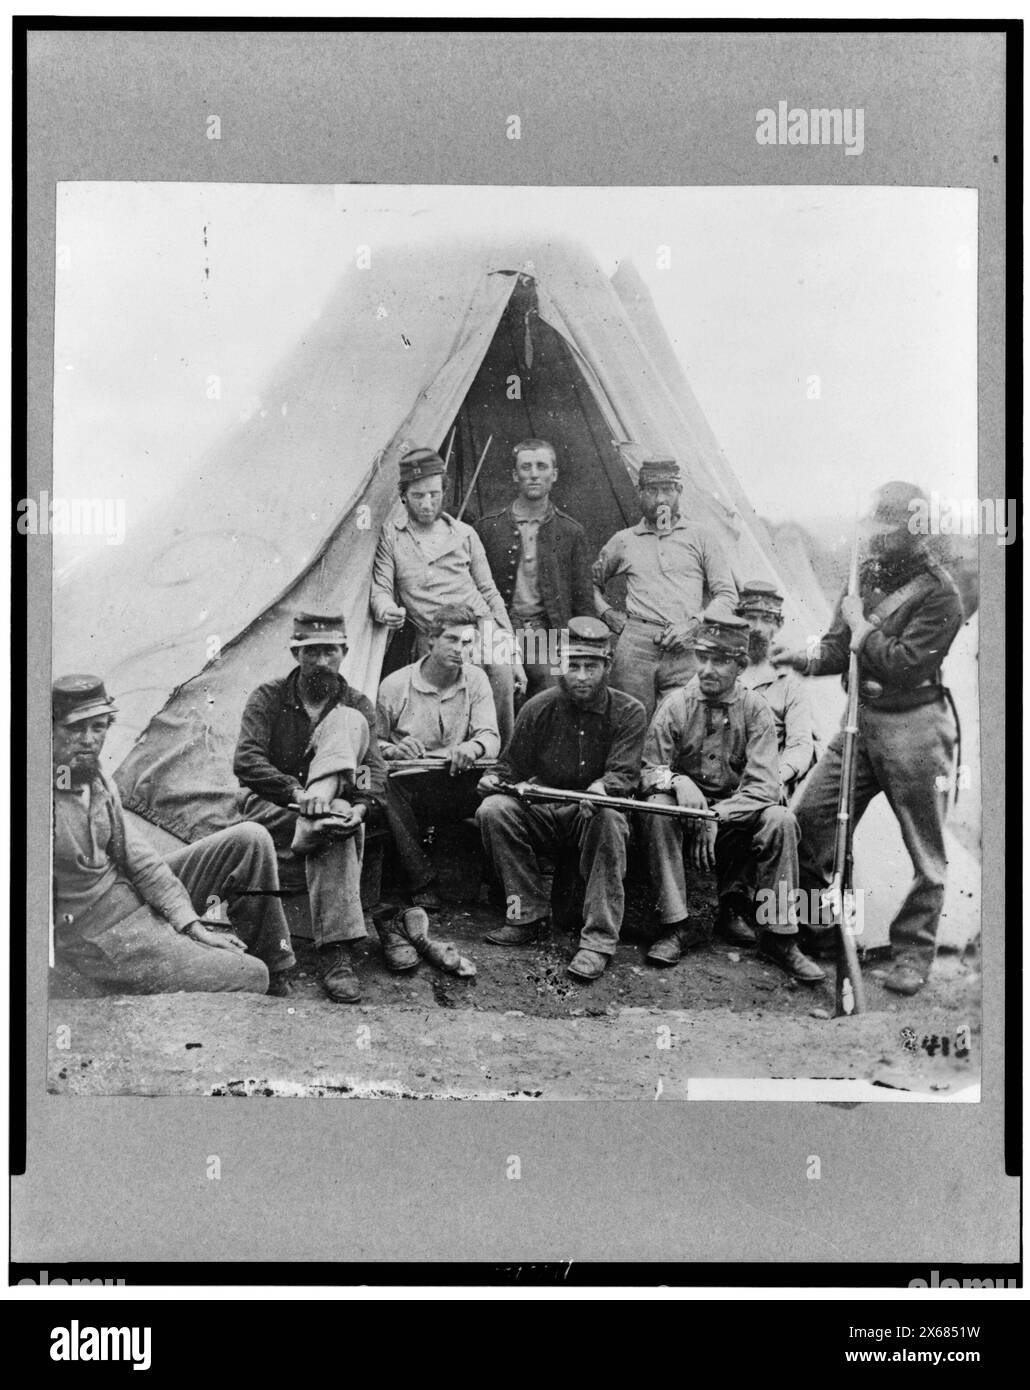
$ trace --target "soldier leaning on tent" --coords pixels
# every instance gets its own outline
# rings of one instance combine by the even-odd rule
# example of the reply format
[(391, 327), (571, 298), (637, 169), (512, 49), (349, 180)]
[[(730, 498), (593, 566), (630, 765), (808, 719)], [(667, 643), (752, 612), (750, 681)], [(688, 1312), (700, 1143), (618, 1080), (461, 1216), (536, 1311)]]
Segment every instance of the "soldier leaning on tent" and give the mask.
[[(686, 947), (703, 943), (703, 932), (687, 918), (685, 850), (695, 871), (715, 871), (720, 902), (717, 934), (738, 947), (759, 945), (763, 956), (803, 983), (818, 983), (825, 973), (799, 949), (793, 913), (798, 877), (798, 827), (792, 812), (782, 805), (778, 750), (773, 717), (763, 697), (742, 687), (738, 674), (747, 661), (748, 625), (744, 620), (708, 610), (694, 640), (698, 674), (662, 702), (649, 727), (644, 748), (641, 785), (650, 798), (716, 812), (718, 820), (681, 823), (673, 818), (647, 816), (643, 828), (651, 876), (657, 893), (661, 934), (647, 955), (654, 965), (675, 965)], [(753, 875), (757, 888), (768, 897), (767, 924), (759, 939), (738, 909), (736, 899), (742, 877)]]
[[(705, 595), (731, 615), (738, 597), (728, 561), (716, 540), (680, 516), (681, 483), (679, 466), (674, 459), (644, 459), (638, 476), (638, 491), (643, 518), (637, 525), (618, 532), (607, 541), (593, 567), (596, 611), (618, 636), (610, 683), (643, 702), (649, 720), (659, 700), (668, 692), (682, 686), (696, 671), (696, 661), (690, 644), (705, 604)], [(627, 612), (625, 617), (610, 606), (604, 592), (608, 581), (624, 573), (627, 578)]]
[[(162, 858), (124, 817), (118, 790), (101, 772), (100, 755), (117, 708), (99, 677), (77, 675), (58, 678), (52, 689), (52, 755), (54, 779), (53, 879), (55, 959), (119, 993), (147, 993), (247, 991), (285, 996), (291, 992), (286, 973), (295, 964), (280, 896), (274, 845), (267, 831), (256, 825), (234, 825)], [(234, 926), (207, 918), (214, 901), (227, 904)]]
[(528, 439), (515, 446), (512, 478), (518, 490), (510, 506), (483, 516), (476, 524), (492, 572), (516, 632), (520, 634), (529, 696), (557, 683), (553, 635), (564, 630), (573, 614), (589, 612), (593, 607), (590, 548), (583, 526), (549, 500), (559, 474), (556, 450), (548, 440)]
[(415, 629), (415, 659), (427, 655), (428, 630), (434, 614), (441, 606), (468, 605), (479, 620), (482, 643), (481, 662), (491, 682), (502, 741), (510, 736), (514, 718), (514, 695), (525, 690), (526, 678), (504, 603), (495, 585), (481, 540), (473, 528), (442, 511), (447, 478), (445, 461), (432, 449), (418, 448), (405, 453), (400, 462), (399, 488), (404, 507), (400, 515), (390, 515), (383, 525), (374, 558), (370, 602), (373, 618), (392, 629), (402, 629), (406, 621)]
[[(946, 881), (945, 812), (957, 731), (949, 694), (941, 679), (941, 665), (964, 620), (961, 598), (951, 575), (929, 556), (925, 539), (909, 530), (914, 505), (928, 506), (927, 494), (910, 483), (892, 482), (879, 489), (865, 526), (869, 552), (860, 569), (858, 596), (843, 596), (815, 655), (774, 649), (771, 658), (811, 676), (846, 673), (851, 649), (857, 650), (860, 685), (858, 757), (854, 812), (856, 825), (874, 796), (883, 791), (895, 814), (916, 876), (889, 929), (895, 963), (884, 983), (887, 988), (909, 996), (923, 987), (934, 960)], [(835, 822), (841, 774), (843, 732), (838, 732), (805, 784), (795, 807), (802, 833), (800, 864), (802, 889), (821, 889), (831, 882)]]
[(250, 694), (243, 713), (233, 768), (243, 788), (238, 801), (242, 815), (267, 827), (280, 850), (289, 849), (304, 860), (310, 900), (312, 926), (324, 988), (335, 1002), (356, 1002), (361, 995), (349, 948), (366, 935), (360, 896), (365, 824), (380, 819), (385, 795), (385, 768), (375, 736), (375, 717), (371, 703), (338, 673), (348, 646), (342, 616), (297, 615), (289, 647), (298, 665), (288, 676), (263, 683)]
[[(495, 759), (500, 748), (494, 702), (486, 674), (469, 661), (476, 630), (476, 616), (466, 607), (445, 607), (438, 611), (427, 632), (429, 651), (424, 658), (384, 678), (378, 691), (376, 716), (380, 747), (388, 768), (396, 769), (387, 781), (387, 813), (402, 874), (415, 907), (438, 909), (437, 873), (420, 843), (426, 825), (472, 817), (478, 806), (475, 763)], [(404, 760), (428, 760), (438, 758), (438, 767), (399, 767)]]
[(528, 805), (510, 794), (494, 794), (499, 783), (531, 781), (567, 790), (629, 796), (637, 787), (646, 720), (640, 701), (608, 686), (610, 659), (608, 628), (594, 617), (572, 617), (563, 637), (563, 673), (558, 684), (529, 699), (520, 711), (512, 738), (502, 753), (495, 772), (486, 774), (478, 784), (485, 798), (477, 814), (484, 846), (501, 883), (512, 915), (509, 922), (486, 935), (489, 942), (509, 946), (529, 945), (548, 931), (549, 897), (537, 858), (563, 850), (578, 851), (579, 874), (585, 882), (584, 920), (577, 949), (567, 971), (578, 979), (593, 980), (602, 975), (617, 948), (624, 911), (624, 880), (629, 829), (625, 815), (619, 809), (577, 805)]

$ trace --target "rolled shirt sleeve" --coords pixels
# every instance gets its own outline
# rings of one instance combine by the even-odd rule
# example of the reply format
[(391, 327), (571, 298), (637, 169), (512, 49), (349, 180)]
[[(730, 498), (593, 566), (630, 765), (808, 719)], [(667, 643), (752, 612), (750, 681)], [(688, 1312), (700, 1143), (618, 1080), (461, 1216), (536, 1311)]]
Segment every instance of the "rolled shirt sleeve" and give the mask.
[(482, 745), (484, 759), (491, 760), (499, 756), (500, 742), (494, 698), (488, 677), (479, 668), (471, 667), (466, 670), (466, 679), (469, 685), (469, 728), (465, 741), (476, 740)]
[(396, 589), (396, 562), (393, 541), (394, 527), (392, 521), (389, 517), (380, 532), (373, 561), (372, 578), (370, 593), (370, 610), (375, 621), (383, 623), (387, 609), (397, 604)]
[(624, 571), (626, 567), (622, 546), (622, 532), (618, 532), (609, 539), (602, 548), (592, 567), (591, 573), (594, 605), (596, 614), (603, 617), (604, 612), (612, 607), (605, 594), (605, 588), (610, 579)]
[(470, 574), (479, 592), (487, 604), (491, 615), (496, 623), (505, 631), (512, 631), (511, 624), (501, 595), (495, 584), (482, 541), (474, 528), (467, 527), (467, 540), (470, 558)]

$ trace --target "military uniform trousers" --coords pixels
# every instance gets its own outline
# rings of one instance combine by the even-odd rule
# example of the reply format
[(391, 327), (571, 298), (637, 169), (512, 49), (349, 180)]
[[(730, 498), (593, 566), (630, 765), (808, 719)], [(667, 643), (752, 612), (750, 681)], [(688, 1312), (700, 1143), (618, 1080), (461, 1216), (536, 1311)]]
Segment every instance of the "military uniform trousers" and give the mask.
[(143, 901), (129, 882), (121, 879), (69, 929), (55, 926), (55, 954), (90, 978), (120, 993), (225, 992), (236, 991), (265, 992), (272, 973), (294, 965), (288, 929), (279, 898), (275, 850), (268, 832), (255, 825), (236, 825), (211, 835), (166, 857), (166, 864), (184, 886), (198, 916), (213, 916), (215, 898), (226, 905), (234, 933), (247, 944), (247, 952), (198, 943), (176, 931), (168, 921)]
[[(777, 934), (796, 935), (795, 908), (798, 879), (798, 824), (792, 812), (781, 805), (769, 805), (743, 821), (719, 822), (715, 845), (717, 892), (721, 898), (734, 891), (745, 873), (768, 900), (769, 908), (763, 915), (763, 928)], [(682, 822), (673, 817), (650, 815), (641, 817), (650, 873), (658, 898), (659, 918), (664, 925), (679, 922), (688, 916), (686, 893), (685, 835)], [(654, 799), (676, 804), (673, 794), (662, 794)]]
[(437, 872), (422, 846), (423, 831), (427, 825), (461, 821), (475, 814), (479, 804), (475, 788), (481, 772), (474, 770), (458, 773), (452, 777), (449, 772), (430, 770), (409, 775), (388, 777), (386, 812), (405, 885), (410, 893), (420, 892), (436, 881)]
[[(905, 711), (880, 711), (872, 704), (860, 705), (855, 804), (855, 826), (874, 797), (882, 791), (896, 816), (914, 871), (914, 880), (890, 925), (890, 939), (896, 957), (925, 975), (932, 965), (945, 889), (947, 865), (944, 832), (947, 792), (938, 789), (937, 778), (950, 785), (956, 730), (951, 710), (943, 699)], [(832, 878), (834, 837), (842, 761), (843, 731), (838, 731), (804, 784), (795, 808), (801, 830), (800, 865), (802, 889), (826, 887)]]
[(579, 872), (585, 884), (584, 919), (579, 946), (610, 957), (615, 954), (623, 921), (626, 857), (629, 828), (623, 813), (611, 808), (595, 809), (590, 818), (581, 818), (578, 807), (570, 805), (527, 805), (507, 795), (490, 795), (482, 802), (476, 816), (484, 845), (502, 885), (509, 908), (509, 922), (526, 923), (544, 918), (549, 913), (550, 899), (536, 856), (571, 849), (578, 850)]
[[(319, 947), (337, 942), (357, 940), (367, 936), (360, 895), (364, 843), (364, 825), (345, 838), (326, 833), (304, 857), (314, 943)], [(334, 771), (346, 776), (361, 766), (369, 744), (368, 722), (356, 710), (339, 705), (321, 721), (312, 740), (314, 753), (308, 774), (309, 784)], [(293, 844), (300, 813), (267, 800), (250, 791), (244, 791), (238, 800), (241, 815), (267, 827), (278, 850), (289, 850)]]
[(658, 704), (670, 691), (685, 685), (697, 671), (697, 660), (693, 651), (666, 652), (660, 649), (655, 640), (663, 632), (659, 626), (630, 617), (617, 641), (611, 671), (610, 684), (615, 688), (636, 698), (644, 705), (648, 720), (652, 717)]

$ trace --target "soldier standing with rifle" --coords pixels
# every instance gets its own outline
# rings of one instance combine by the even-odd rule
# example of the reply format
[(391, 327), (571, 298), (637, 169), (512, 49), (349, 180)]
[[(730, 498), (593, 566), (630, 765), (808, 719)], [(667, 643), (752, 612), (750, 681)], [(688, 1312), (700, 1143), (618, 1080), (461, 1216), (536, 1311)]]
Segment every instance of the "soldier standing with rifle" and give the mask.
[[(959, 593), (949, 574), (929, 556), (924, 538), (908, 529), (915, 509), (929, 504), (925, 493), (910, 483), (892, 482), (879, 489), (865, 526), (869, 551), (858, 576), (858, 593), (843, 596), (815, 655), (773, 648), (772, 663), (792, 666), (805, 675), (843, 674), (856, 653), (859, 684), (853, 825), (857, 824), (873, 797), (883, 791), (895, 813), (916, 877), (890, 926), (895, 962), (884, 987), (909, 996), (923, 988), (933, 962), (945, 888), (947, 864), (943, 830), (947, 798), (957, 731), (948, 693), (940, 678), (942, 663), (965, 618)], [(795, 810), (801, 830), (800, 868), (802, 889), (827, 888), (834, 872), (835, 829), (844, 757), (845, 730), (840, 730), (805, 783)]]

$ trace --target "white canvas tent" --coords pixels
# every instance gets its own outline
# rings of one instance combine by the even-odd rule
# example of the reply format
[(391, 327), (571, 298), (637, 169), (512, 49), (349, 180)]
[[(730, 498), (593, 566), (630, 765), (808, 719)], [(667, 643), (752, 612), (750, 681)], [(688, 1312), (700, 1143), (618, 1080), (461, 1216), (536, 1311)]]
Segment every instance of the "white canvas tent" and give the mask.
[[(728, 550), (737, 579), (768, 578), (781, 585), (793, 639), (823, 631), (830, 609), (806, 560), (778, 553), (706, 422), (639, 276), (625, 264), (610, 281), (582, 248), (561, 240), (529, 244), (450, 244), (434, 248), (386, 247), (346, 275), (311, 330), (264, 386), (260, 408), (217, 443), (171, 500), (98, 563), (82, 565), (55, 595), (54, 670), (102, 671), (122, 710), (109, 742), (126, 806), (178, 838), (190, 841), (234, 819), (233, 751), (245, 696), (261, 681), (289, 670), (288, 621), (300, 609), (343, 610), (351, 643), (344, 670), (353, 684), (375, 695), (387, 634), (369, 620), (368, 599), (372, 558), (380, 526), (396, 502), (397, 460), (413, 444), (443, 448), (453, 428), (455, 493), (463, 497), (484, 442), (492, 434), (491, 452), (470, 501), (469, 518), (508, 498), (511, 445), (530, 434), (553, 439), (560, 449), (561, 477), (557, 499), (584, 523), (595, 547), (638, 517), (633, 482), (640, 460), (649, 453), (672, 454), (685, 472), (683, 512), (714, 531)], [(894, 823), (885, 807), (862, 833), (878, 860)], [(824, 726), (836, 718), (840, 697), (822, 681)], [(896, 902), (902, 881), (884, 895)]]

